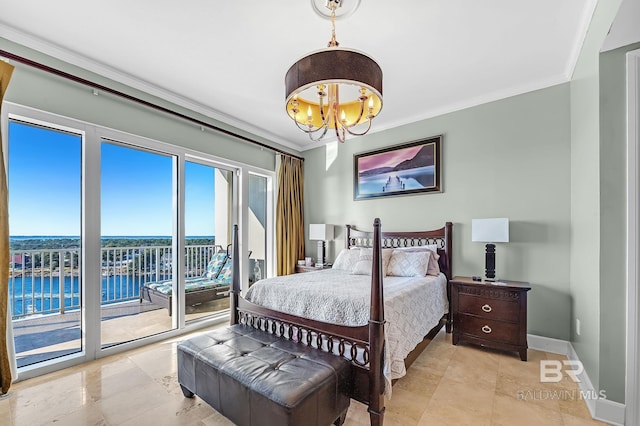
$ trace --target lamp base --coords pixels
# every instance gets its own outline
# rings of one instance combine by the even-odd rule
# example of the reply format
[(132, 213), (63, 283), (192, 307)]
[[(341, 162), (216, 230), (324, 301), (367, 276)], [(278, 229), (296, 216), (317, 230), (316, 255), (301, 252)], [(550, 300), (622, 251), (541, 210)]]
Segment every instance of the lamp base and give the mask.
[(485, 281), (491, 282), (495, 281), (495, 244), (488, 243), (490, 244), (486, 244), (485, 265)]
[(323, 240), (319, 240), (317, 244), (317, 259), (316, 266), (320, 267), (324, 266), (325, 254), (325, 243)]

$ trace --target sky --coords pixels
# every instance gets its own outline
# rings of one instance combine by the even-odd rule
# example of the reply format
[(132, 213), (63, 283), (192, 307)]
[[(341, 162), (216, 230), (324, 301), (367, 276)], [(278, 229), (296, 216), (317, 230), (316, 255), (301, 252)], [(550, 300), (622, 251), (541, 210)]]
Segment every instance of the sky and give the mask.
[(360, 157), (358, 160), (358, 170), (362, 172), (372, 169), (384, 167), (393, 167), (403, 161), (413, 158), (422, 147), (421, 145), (417, 146), (373, 155)]
[[(10, 121), (9, 126), (9, 165), (8, 170), (10, 235), (62, 236), (80, 236), (81, 224), (81, 136)], [(172, 157), (110, 143), (101, 142), (101, 232), (103, 236), (167, 236), (172, 234), (173, 195), (172, 190)], [(187, 162), (185, 166), (186, 185), (185, 190), (185, 232), (187, 236), (214, 236), (214, 167)]]

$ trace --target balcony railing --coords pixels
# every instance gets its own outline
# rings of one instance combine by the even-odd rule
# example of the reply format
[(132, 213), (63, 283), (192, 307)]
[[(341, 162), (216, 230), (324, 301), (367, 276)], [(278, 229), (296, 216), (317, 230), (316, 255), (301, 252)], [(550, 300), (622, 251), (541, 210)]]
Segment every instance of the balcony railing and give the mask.
[[(10, 252), (9, 298), (13, 319), (17, 319), (38, 314), (60, 313), (80, 309), (81, 293), (80, 277), (81, 273), (80, 248), (70, 249), (18, 250)], [(173, 268), (173, 252), (171, 246), (147, 246), (135, 247), (102, 248), (101, 289), (101, 304), (110, 304), (138, 299), (141, 285), (147, 282), (172, 279)], [(207, 263), (218, 246), (210, 245), (190, 245), (185, 247), (185, 277), (201, 276), (206, 271)]]

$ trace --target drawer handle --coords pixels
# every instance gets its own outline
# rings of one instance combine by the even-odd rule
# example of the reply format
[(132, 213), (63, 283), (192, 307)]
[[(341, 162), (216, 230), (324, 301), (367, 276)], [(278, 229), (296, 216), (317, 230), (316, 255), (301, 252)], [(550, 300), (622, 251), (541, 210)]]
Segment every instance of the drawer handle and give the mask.
[(489, 334), (493, 331), (492, 330), (488, 325), (484, 325), (482, 328), (482, 331), (487, 334)]
[(482, 309), (483, 311), (488, 313), (492, 311), (492, 309), (490, 305), (486, 304), (482, 306)]

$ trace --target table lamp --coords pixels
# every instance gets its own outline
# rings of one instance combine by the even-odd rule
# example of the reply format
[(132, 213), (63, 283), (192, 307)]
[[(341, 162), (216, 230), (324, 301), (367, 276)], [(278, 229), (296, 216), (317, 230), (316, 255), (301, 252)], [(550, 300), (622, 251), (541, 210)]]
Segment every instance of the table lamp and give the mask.
[(486, 219), (472, 219), (472, 242), (486, 242), (485, 267), (485, 281), (495, 281), (495, 243), (502, 242), (509, 242), (509, 222), (508, 218), (490, 218)]
[(321, 224), (309, 224), (309, 239), (318, 241), (317, 245), (318, 253), (316, 266), (323, 266), (325, 257), (325, 241), (333, 239), (334, 235), (334, 229), (333, 225)]

